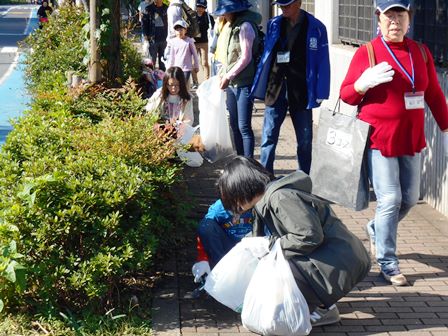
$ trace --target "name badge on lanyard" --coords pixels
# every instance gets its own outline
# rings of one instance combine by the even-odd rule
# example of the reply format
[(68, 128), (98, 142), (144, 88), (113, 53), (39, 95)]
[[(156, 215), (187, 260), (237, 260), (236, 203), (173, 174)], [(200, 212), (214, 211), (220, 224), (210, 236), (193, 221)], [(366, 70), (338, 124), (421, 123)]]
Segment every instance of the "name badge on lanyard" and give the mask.
[(424, 92), (422, 91), (421, 91), (414, 92), (406, 92), (404, 95), (405, 106), (407, 110), (419, 109), (423, 109), (424, 107)]
[(386, 43), (383, 37), (381, 39), (383, 44), (386, 48), (396, 63), (403, 72), (410, 82), (412, 86), (412, 92), (406, 92), (404, 95), (405, 108), (408, 110), (420, 109), (424, 108), (424, 91), (415, 91), (415, 77), (414, 66), (412, 56), (410, 51), (408, 47), (408, 50), (411, 67), (411, 75), (408, 72), (400, 62), (390, 48)]
[(281, 51), (277, 52), (277, 63), (283, 63), (281, 64), (289, 63), (290, 61), (290, 51)]

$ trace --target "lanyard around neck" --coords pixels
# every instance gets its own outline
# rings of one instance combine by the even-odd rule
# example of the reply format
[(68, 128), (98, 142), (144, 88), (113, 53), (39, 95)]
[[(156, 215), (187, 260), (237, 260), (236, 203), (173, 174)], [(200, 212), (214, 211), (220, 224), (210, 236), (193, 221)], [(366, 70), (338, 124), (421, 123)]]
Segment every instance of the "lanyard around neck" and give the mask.
[(383, 44), (386, 48), (396, 63), (410, 81), (412, 85), (412, 89), (415, 94), (415, 79), (414, 66), (412, 56), (408, 46), (408, 53), (409, 55), (412, 72), (410, 75), (408, 72), (401, 63), (395, 55), (394, 53), (384, 40), (384, 37), (380, 37)]

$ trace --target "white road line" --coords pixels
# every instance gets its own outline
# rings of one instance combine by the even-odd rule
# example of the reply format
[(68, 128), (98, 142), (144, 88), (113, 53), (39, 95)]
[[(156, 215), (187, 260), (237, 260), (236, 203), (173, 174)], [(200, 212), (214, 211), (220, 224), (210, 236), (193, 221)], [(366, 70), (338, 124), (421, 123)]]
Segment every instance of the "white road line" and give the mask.
[(13, 61), (8, 69), (3, 76), (3, 77), (0, 78), (0, 87), (6, 79), (7, 79), (14, 69), (15, 67), (18, 63), (19, 54), (16, 54), (16, 55)]
[(1, 16), (5, 16), (8, 12), (12, 10), (14, 7), (9, 7), (11, 8), (8, 8), (5, 12), (1, 13)]
[(18, 49), (18, 47), (4, 47), (0, 49), (0, 53), (16, 53)]
[(24, 36), (24, 34), (20, 33), (0, 33), (0, 36)]
[(30, 10), (29, 16), (27, 22), (25, 29), (23, 33), (24, 35), (28, 35), (29, 33), (29, 31), (31, 19), (33, 15), (33, 10)]

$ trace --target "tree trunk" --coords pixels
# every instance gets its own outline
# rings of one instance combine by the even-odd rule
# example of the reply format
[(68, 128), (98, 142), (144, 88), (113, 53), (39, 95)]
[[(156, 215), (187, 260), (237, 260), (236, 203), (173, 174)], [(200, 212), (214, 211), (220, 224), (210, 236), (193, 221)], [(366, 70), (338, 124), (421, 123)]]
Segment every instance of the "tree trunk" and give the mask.
[(120, 27), (121, 21), (120, 4), (120, 0), (109, 0), (110, 6), (110, 19), (111, 29), (110, 40), (105, 47), (105, 54), (107, 58), (108, 62), (107, 71), (107, 78), (112, 81), (115, 81), (122, 76), (120, 49)]
[(99, 2), (101, 0), (90, 0), (90, 50), (89, 73), (89, 81), (92, 83), (98, 83), (101, 79), (101, 72), (100, 55), (100, 51), (97, 38), (96, 37), (96, 31), (98, 26), (97, 5), (97, 1)]

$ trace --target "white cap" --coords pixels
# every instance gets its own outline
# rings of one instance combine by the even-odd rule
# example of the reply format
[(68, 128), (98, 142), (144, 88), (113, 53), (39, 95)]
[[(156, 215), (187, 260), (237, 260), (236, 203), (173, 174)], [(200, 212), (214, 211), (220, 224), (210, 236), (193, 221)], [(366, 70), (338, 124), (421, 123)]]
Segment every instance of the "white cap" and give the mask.
[(181, 19), (177, 21), (176, 21), (173, 26), (174, 30), (177, 26), (180, 26), (186, 29), (187, 29), (188, 25), (186, 21), (182, 19)]

